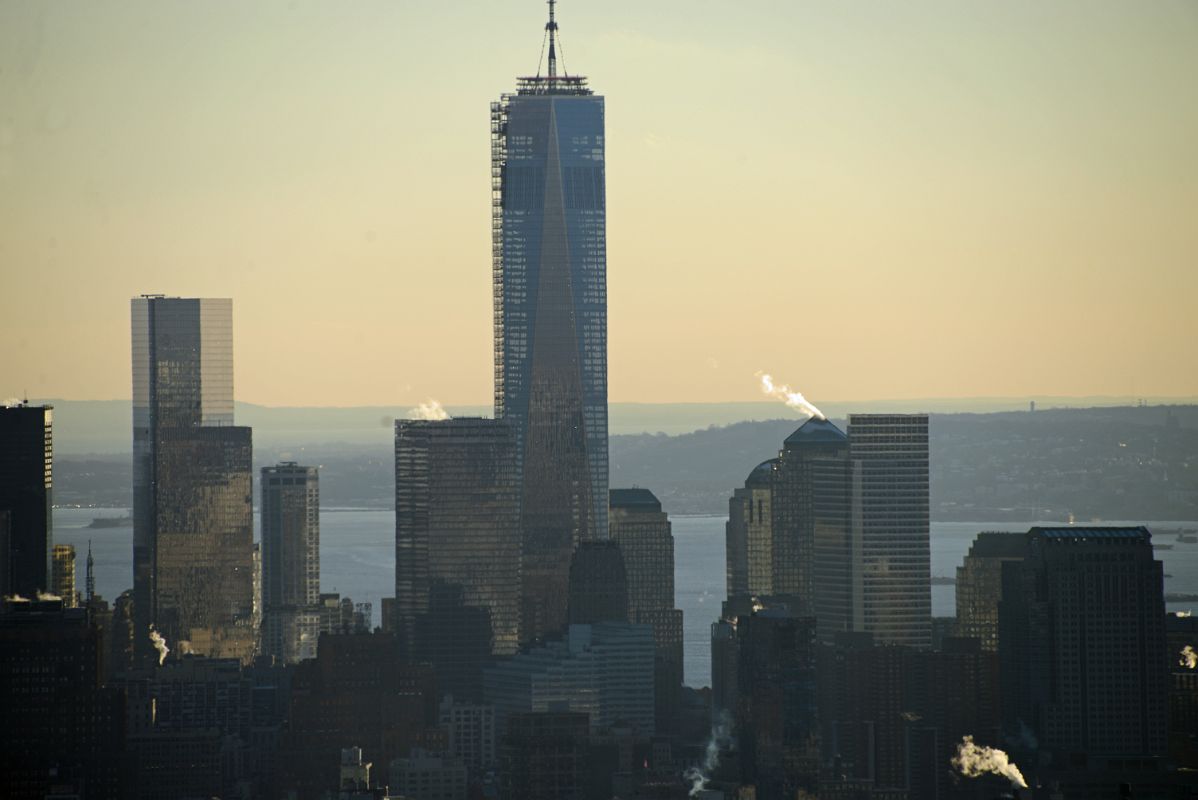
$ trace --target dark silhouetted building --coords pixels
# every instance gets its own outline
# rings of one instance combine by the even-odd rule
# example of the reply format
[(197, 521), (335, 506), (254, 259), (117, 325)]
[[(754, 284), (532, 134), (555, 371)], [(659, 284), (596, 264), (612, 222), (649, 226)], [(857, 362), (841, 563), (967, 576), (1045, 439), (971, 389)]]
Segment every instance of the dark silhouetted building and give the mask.
[(502, 800), (580, 800), (583, 791), (589, 738), (588, 717), (586, 713), (563, 711), (514, 714), (509, 718), (500, 748)]
[(50, 562), (53, 530), (52, 513), (52, 478), (53, 442), (52, 407), (21, 405), (0, 406), (0, 597), (17, 595), (32, 599), (39, 591), (46, 592), (51, 588)]
[(276, 657), (287, 663), (315, 657), (320, 628), (320, 582), (319, 481), (317, 468), (286, 462), (261, 470), (261, 555), (262, 653)]
[(998, 609), (1002, 594), (1003, 563), (1022, 560), (1026, 550), (1026, 536), (1021, 533), (982, 532), (976, 537), (956, 574), (956, 632), (959, 636), (977, 638), (984, 650), (998, 652)]
[[(463, 607), (475, 610), (475, 617), (485, 613), (489, 632), (471, 626), (469, 633), (489, 652), (504, 656), (516, 652), (520, 639), (520, 599), (521, 537), (519, 523), (519, 484), (511, 425), (504, 422), (478, 418), (458, 418), (439, 421), (398, 420), (395, 429), (396, 521), (396, 596), (392, 623), (406, 652), (416, 650), (415, 634), (420, 618), (431, 614), (429, 625), (442, 613), (461, 614), (452, 608)], [(440, 611), (429, 604), (436, 599), (443, 605)]]
[(1106, 769), (1112, 762), (1128, 773), (1147, 767), (1166, 752), (1168, 694), (1162, 564), (1154, 559), (1150, 535), (1146, 528), (1036, 527), (1025, 534), (1026, 558), (1004, 564), (1002, 598), (999, 607), (999, 636), (1005, 730), (1016, 738), (1025, 728), (1038, 743), (1039, 761), (1044, 767)]
[(362, 747), (365, 760), (382, 765), (407, 755), (412, 747), (444, 747), (443, 734), (438, 741), (434, 672), (431, 667), (402, 662), (394, 636), (382, 632), (366, 635), (321, 635), (316, 660), (301, 662), (294, 667), (287, 727), (280, 756), (279, 795), (294, 790), (298, 800), (321, 798), (326, 788), (338, 785), (340, 751), (347, 741)]
[(586, 625), (602, 622), (629, 622), (628, 589), (625, 564), (618, 544), (613, 540), (580, 541), (571, 561), (569, 587), (568, 612), (570, 625)]
[(655, 673), (656, 726), (659, 734), (673, 730), (675, 718), (678, 714), (683, 680), (683, 611), (674, 608), (675, 583), (674, 556), (674, 541), (669, 520), (656, 496), (647, 489), (611, 489), (610, 496), (609, 521), (611, 537), (617, 544), (623, 557), (627, 586), (629, 622), (652, 625), (656, 644)]
[(64, 609), (60, 601), (14, 601), (0, 607), (0, 753), (0, 795), (8, 800), (38, 800), (61, 793), (89, 798), (121, 798), (124, 773), (124, 706), (122, 693), (102, 687), (104, 649), (101, 633), (87, 608)]
[(250, 659), (256, 644), (253, 617), (252, 445), (250, 428), (233, 426), (232, 300), (175, 298), (151, 295), (132, 299), (134, 591), (135, 647), (143, 662), (154, 658), (147, 632), (153, 624), (167, 639), (171, 646), (210, 656)]
[(491, 105), (492, 158), (495, 415), (512, 424), (521, 478), (520, 498), (523, 530), (523, 641), (531, 641), (564, 629), (567, 619), (566, 599), (570, 558), (577, 542), (607, 537), (608, 457), (605, 171), (604, 99), (590, 91), (584, 77), (557, 73), (555, 48), (556, 23), (551, 21), (548, 74), (518, 79), (517, 89)]
[(795, 797), (799, 790), (813, 792), (817, 789), (820, 759), (820, 738), (817, 713), (816, 630), (814, 618), (795, 618), (781, 609), (765, 609), (760, 612), (739, 616), (736, 627), (738, 650), (738, 704), (736, 723), (742, 782), (756, 786), (758, 799), (765, 800)]

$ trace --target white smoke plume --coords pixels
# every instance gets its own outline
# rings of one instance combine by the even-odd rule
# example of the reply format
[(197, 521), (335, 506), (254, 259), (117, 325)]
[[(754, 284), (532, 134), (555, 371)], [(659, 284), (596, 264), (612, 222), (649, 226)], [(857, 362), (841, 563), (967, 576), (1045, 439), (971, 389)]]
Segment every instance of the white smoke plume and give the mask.
[(36, 598), (38, 602), (55, 601), (60, 601), (63, 599), (56, 594), (43, 592), (39, 589), (36, 593)]
[(159, 657), (158, 662), (161, 667), (170, 651), (165, 639), (155, 628), (151, 623), (149, 630), (149, 637)]
[(993, 774), (1005, 777), (1016, 787), (1027, 788), (1027, 784), (1021, 772), (1004, 751), (994, 748), (976, 745), (972, 736), (966, 735), (958, 746), (957, 753), (951, 760), (952, 765), (967, 777), (978, 777), (985, 774)]
[(446, 420), (450, 418), (450, 416), (437, 400), (429, 399), (426, 403), (421, 403), (413, 409), (409, 410), (408, 415), (410, 419), (435, 421)]
[(826, 416), (814, 405), (807, 400), (800, 392), (793, 390), (788, 385), (775, 385), (771, 375), (760, 371), (757, 375), (760, 379), (763, 393), (771, 397), (781, 400), (789, 407), (810, 417), (826, 420)]
[(694, 797), (705, 788), (710, 775), (720, 764), (720, 750), (730, 742), (731, 730), (730, 719), (725, 711), (713, 726), (706, 747), (702, 765), (689, 767), (684, 773), (684, 779), (692, 783), (687, 797)]
[(1192, 670), (1198, 668), (1198, 654), (1191, 645), (1185, 645), (1181, 651), (1180, 656), (1179, 665)]
[(0, 406), (6, 407), (10, 408), (20, 406), (22, 403), (21, 399), (16, 397), (9, 397), (0, 402)]
[(7, 602), (28, 602), (27, 598), (24, 597), (19, 594), (14, 594), (10, 595), (5, 595), (3, 599)]
[(1179, 618), (1190, 618), (1192, 615), (1192, 611), (1188, 610), (1182, 611), (1175, 612), (1175, 616)]

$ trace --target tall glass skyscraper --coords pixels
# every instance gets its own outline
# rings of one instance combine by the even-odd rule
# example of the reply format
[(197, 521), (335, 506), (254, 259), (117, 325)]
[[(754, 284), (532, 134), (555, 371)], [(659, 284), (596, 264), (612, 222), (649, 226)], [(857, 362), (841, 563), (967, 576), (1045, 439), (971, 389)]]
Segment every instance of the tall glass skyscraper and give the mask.
[(548, 74), (518, 79), (517, 90), (492, 104), (493, 260), (496, 416), (512, 424), (517, 448), (523, 533), (523, 635), (528, 640), (564, 628), (568, 575), (572, 550), (577, 541), (607, 537), (608, 469), (604, 124), (604, 101), (587, 87), (585, 78), (557, 73), (556, 25), (550, 5)]
[(134, 565), (135, 649), (144, 658), (150, 657), (149, 627), (154, 624), (172, 646), (210, 656), (250, 658), (253, 650), (251, 430), (233, 426), (232, 312), (230, 299), (169, 298), (154, 294), (131, 300), (133, 397)]

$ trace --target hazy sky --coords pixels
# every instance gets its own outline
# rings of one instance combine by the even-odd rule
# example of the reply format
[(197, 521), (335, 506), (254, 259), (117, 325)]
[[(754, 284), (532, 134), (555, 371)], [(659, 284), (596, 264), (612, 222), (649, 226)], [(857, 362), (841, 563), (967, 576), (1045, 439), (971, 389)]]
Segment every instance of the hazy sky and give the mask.
[[(768, 370), (816, 400), (997, 395), (1198, 395), (1198, 4), (1190, 0), (759, 2), (700, 0), (561, 0), (565, 66), (607, 97), (610, 396), (613, 401), (757, 400), (756, 370)], [(145, 292), (234, 298), (237, 397), (271, 405), (486, 403), (492, 391), (488, 103), (537, 67), (546, 5), (538, 0), (368, 0), (309, 2), (72, 2), (0, 1), (0, 393), (81, 399), (129, 397), (129, 297)]]

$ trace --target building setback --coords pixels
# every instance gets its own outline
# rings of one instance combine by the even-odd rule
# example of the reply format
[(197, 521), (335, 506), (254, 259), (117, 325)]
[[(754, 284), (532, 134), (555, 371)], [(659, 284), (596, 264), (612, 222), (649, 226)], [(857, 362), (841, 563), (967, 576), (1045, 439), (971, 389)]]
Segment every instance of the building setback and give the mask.
[(172, 647), (214, 657), (252, 658), (256, 638), (252, 623), (253, 597), (252, 445), (250, 428), (233, 426), (232, 301), (227, 299), (171, 298), (149, 294), (131, 300), (133, 397), (134, 645), (141, 662), (155, 658), (147, 631), (155, 625)]
[(998, 626), (998, 610), (1002, 595), (1003, 563), (1022, 560), (1026, 553), (1026, 536), (1020, 533), (982, 532), (976, 537), (956, 574), (956, 630), (958, 636), (978, 639), (983, 650), (994, 652), (999, 651)]
[(607, 537), (608, 468), (604, 99), (588, 89), (585, 78), (558, 73), (555, 48), (556, 22), (550, 18), (548, 74), (518, 79), (517, 89), (491, 105), (492, 159), (495, 416), (511, 423), (519, 468), (523, 534), (522, 641), (530, 641), (565, 628), (568, 574), (573, 547), (581, 540)]
[(52, 465), (53, 453), (52, 406), (13, 405), (0, 407), (0, 596), (20, 595), (31, 599), (51, 588), (52, 504)]
[(262, 653), (277, 657), (287, 663), (315, 657), (320, 627), (319, 477), (317, 468), (285, 462), (261, 469), (261, 551)]

